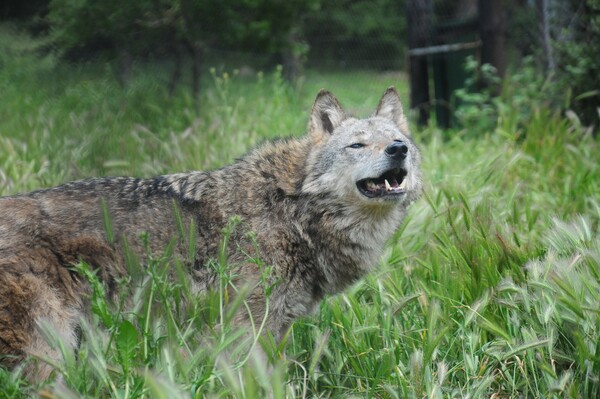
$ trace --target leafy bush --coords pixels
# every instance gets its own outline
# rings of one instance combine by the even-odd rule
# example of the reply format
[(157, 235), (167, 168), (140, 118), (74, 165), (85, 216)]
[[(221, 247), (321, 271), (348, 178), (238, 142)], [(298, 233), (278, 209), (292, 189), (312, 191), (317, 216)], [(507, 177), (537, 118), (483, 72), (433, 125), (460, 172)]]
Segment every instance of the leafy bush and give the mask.
[(492, 65), (486, 64), (479, 66), (477, 60), (472, 56), (468, 56), (465, 62), (465, 67), (466, 73), (471, 75), (466, 80), (463, 88), (454, 91), (455, 117), (460, 126), (466, 127), (476, 132), (484, 132), (494, 130), (498, 114), (498, 100), (494, 94), (498, 89), (501, 81), (497, 74), (496, 70)]
[[(573, 0), (558, 7), (553, 13), (564, 12), (555, 24), (563, 30), (557, 33), (554, 42), (556, 70), (547, 70), (541, 67), (539, 44), (534, 44), (529, 36), (522, 44), (534, 46), (521, 51), (530, 54), (512, 65), (501, 83), (494, 68), (489, 65), (479, 65), (474, 58), (468, 58), (465, 63), (465, 69), (470, 75), (463, 88), (455, 92), (455, 116), (459, 126), (480, 133), (492, 131), (497, 127), (508, 134), (518, 134), (523, 131), (522, 126), (531, 116), (533, 111), (540, 107), (549, 107), (565, 112), (571, 118), (585, 125), (593, 125), (596, 129), (600, 124), (600, 76), (598, 72), (600, 68), (600, 0)], [(520, 18), (531, 18), (535, 14), (527, 7)], [(519, 35), (513, 32), (514, 38)]]
[(560, 33), (569, 39), (555, 42), (558, 61), (558, 71), (557, 76), (559, 93), (572, 93), (572, 100), (571, 105), (576, 113), (578, 114), (585, 124), (593, 124), (597, 127), (600, 126), (600, 72), (600, 0), (587, 0), (579, 1), (571, 0), (571, 7), (575, 11), (573, 17), (569, 20), (568, 32)]
[(549, 93), (544, 75), (536, 66), (533, 57), (526, 57), (518, 68), (511, 68), (503, 80), (500, 79), (495, 68), (488, 64), (479, 65), (475, 57), (467, 57), (465, 64), (465, 69), (470, 76), (465, 82), (464, 87), (454, 92), (455, 117), (459, 127), (466, 129), (474, 135), (480, 135), (494, 131), (497, 127), (501, 127), (504, 132), (518, 133), (531, 116), (536, 108), (553, 105), (549, 100)]

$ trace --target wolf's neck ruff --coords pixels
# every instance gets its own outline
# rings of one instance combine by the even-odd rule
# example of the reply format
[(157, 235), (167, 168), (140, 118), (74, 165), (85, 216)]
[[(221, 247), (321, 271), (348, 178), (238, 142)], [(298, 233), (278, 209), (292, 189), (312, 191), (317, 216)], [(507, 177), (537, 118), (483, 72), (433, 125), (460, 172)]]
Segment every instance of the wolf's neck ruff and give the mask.
[[(324, 295), (338, 293), (376, 266), (386, 243), (400, 225), (409, 205), (419, 197), (421, 190), (420, 155), (410, 136), (398, 95), (391, 87), (384, 94), (373, 116), (359, 120), (347, 115), (330, 92), (321, 91), (317, 97), (309, 120), (309, 133), (305, 137), (265, 143), (233, 164), (214, 171), (173, 174), (149, 179), (123, 178), (101, 178), (69, 183), (58, 187), (0, 199), (0, 354), (14, 355), (4, 363), (14, 366), (27, 355), (43, 353), (56, 361), (59, 352), (46, 345), (35, 324), (45, 319), (57, 328), (59, 336), (72, 337), (65, 345), (75, 348), (77, 323), (87, 312), (85, 296), (89, 294), (89, 286), (72, 269), (73, 262), (84, 261), (97, 271), (110, 296), (116, 296), (116, 281), (128, 273), (124, 263), (130, 252), (143, 262), (148, 255), (160, 256), (169, 242), (173, 242), (172, 255), (187, 264), (196, 290), (212, 290), (218, 285), (218, 278), (208, 264), (225, 252), (235, 271), (232, 285), (252, 287), (245, 307), (233, 319), (241, 327), (263, 322), (276, 339), (281, 339), (295, 318), (310, 312)], [(276, 281), (267, 306), (260, 267), (248, 258), (257, 248), (263, 263), (272, 266), (272, 274), (266, 278)], [(225, 245), (222, 233), (234, 216), (241, 221), (239, 229)], [(27, 368), (33, 379), (47, 378), (51, 367)], [(232, 191), (230, 182), (243, 182)], [(48, 287), (33, 291), (31, 287)]]

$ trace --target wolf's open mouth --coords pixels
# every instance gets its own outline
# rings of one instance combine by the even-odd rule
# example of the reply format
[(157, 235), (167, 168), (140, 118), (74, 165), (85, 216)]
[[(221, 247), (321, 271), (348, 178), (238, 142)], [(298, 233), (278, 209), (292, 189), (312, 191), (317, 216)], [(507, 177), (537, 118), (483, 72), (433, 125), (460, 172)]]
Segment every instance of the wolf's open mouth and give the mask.
[(404, 194), (406, 191), (406, 182), (405, 178), (407, 175), (407, 170), (400, 168), (387, 171), (380, 176), (381, 177), (363, 179), (357, 182), (357, 187), (362, 194), (370, 198), (390, 196)]

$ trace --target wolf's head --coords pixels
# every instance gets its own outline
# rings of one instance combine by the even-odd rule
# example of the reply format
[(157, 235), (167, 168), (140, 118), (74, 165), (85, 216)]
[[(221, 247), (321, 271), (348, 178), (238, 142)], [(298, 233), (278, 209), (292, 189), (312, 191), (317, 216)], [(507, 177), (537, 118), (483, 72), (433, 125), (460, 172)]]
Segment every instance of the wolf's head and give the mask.
[(375, 112), (371, 117), (364, 119), (357, 119), (346, 114), (335, 97), (330, 93), (323, 90), (318, 94), (313, 107), (309, 124), (309, 131), (312, 147), (307, 164), (306, 176), (302, 188), (303, 193), (334, 195), (338, 200), (353, 206), (363, 206), (383, 208), (401, 204), (405, 205), (417, 199), (421, 190), (420, 155), (408, 132), (408, 124), (397, 91), (391, 86), (383, 95)]

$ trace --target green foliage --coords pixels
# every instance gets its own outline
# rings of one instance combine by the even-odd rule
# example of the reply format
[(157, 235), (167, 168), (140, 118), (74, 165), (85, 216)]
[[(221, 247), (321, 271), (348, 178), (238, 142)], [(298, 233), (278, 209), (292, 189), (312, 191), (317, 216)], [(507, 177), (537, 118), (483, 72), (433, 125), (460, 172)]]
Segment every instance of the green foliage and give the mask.
[(315, 6), (317, 0), (280, 2), (271, 0), (250, 0), (242, 2), (231, 0), (218, 2), (198, 0), (185, 0), (137, 1), (132, 0), (99, 2), (88, 0), (51, 0), (49, 7), (48, 19), (57, 47), (63, 50), (92, 48), (104, 46), (108, 49), (125, 49), (134, 54), (146, 55), (154, 53), (172, 55), (177, 46), (194, 46), (200, 49), (216, 46), (222, 49), (234, 49), (248, 51), (259, 51), (269, 54), (278, 54), (290, 45), (288, 36), (291, 29), (299, 24), (301, 14)]
[(49, 7), (48, 20), (54, 46), (65, 58), (80, 59), (86, 56), (104, 54), (107, 60), (118, 60), (117, 76), (121, 86), (127, 86), (131, 78), (133, 57), (172, 59), (175, 63), (169, 83), (170, 95), (180, 81), (185, 60), (190, 59), (192, 80), (191, 88), (197, 111), (200, 86), (200, 74), (207, 54), (211, 49), (230, 50), (247, 53), (254, 51), (261, 53), (272, 61), (276, 60), (284, 65), (287, 79), (293, 82), (300, 74), (309, 48), (302, 36), (302, 14), (318, 5), (318, 0), (296, 0), (283, 2), (270, 0), (249, 0), (245, 1), (227, 0), (218, 2), (202, 0), (152, 0), (136, 1), (132, 0), (100, 2), (89, 0), (51, 0)]
[(405, 46), (404, 39), (406, 35), (406, 23), (404, 15), (404, 1), (379, 0), (373, 1), (363, 0), (357, 1), (346, 0), (333, 2), (321, 2), (319, 10), (306, 16), (305, 27), (305, 32), (312, 49), (312, 59), (317, 66), (326, 63), (334, 63), (362, 67), (368, 67), (382, 69), (396, 69), (403, 64)]
[(554, 44), (558, 51), (558, 68), (557, 77), (558, 85), (557, 89), (559, 93), (568, 91), (572, 93), (573, 99), (571, 105), (585, 124), (593, 124), (597, 127), (600, 126), (600, 117), (598, 110), (600, 103), (600, 78), (598, 72), (600, 68), (600, 0), (584, 0), (582, 1), (571, 1), (571, 7), (575, 10), (572, 18), (569, 23), (568, 32), (561, 32), (561, 36), (567, 36), (568, 40), (559, 40)]
[(21, 378), (18, 373), (10, 373), (4, 369), (0, 368), (0, 387), (2, 388), (2, 392), (0, 397), (7, 399), (19, 399), (28, 397), (29, 390), (26, 383)]
[[(414, 206), (404, 226), (389, 243), (378, 272), (346, 293), (324, 300), (317, 314), (295, 323), (284, 350), (265, 341), (278, 360), (271, 376), (247, 357), (239, 332), (226, 326), (231, 315), (225, 288), (231, 287), (231, 269), (225, 256), (209, 265), (220, 275), (220, 292), (193, 297), (181, 265), (170, 257), (167, 242), (164, 256), (152, 259), (145, 270), (130, 258), (131, 277), (120, 281), (117, 299), (107, 297), (91, 269), (78, 265), (91, 287), (92, 318), (82, 322), (82, 345), (77, 355), (65, 350), (56, 368), (64, 384), (31, 385), (17, 372), (0, 369), (0, 398), (53, 397), (258, 398), (273, 390), (273, 397), (376, 397), (391, 398), (496, 397), (593, 398), (599, 396), (600, 284), (600, 147), (584, 127), (537, 100), (533, 72), (525, 70), (512, 74), (521, 87), (505, 86), (495, 110), (497, 124), (485, 134), (469, 135), (464, 131), (483, 127), (468, 125), (450, 136), (433, 128), (412, 133), (422, 149), (426, 182), (425, 197)], [(9, 194), (91, 175), (118, 174), (151, 175), (163, 172), (217, 167), (229, 162), (263, 139), (302, 133), (315, 92), (324, 85), (337, 94), (346, 107), (362, 115), (371, 112), (384, 88), (395, 82), (405, 93), (406, 85), (400, 77), (365, 73), (309, 73), (298, 93), (283, 83), (280, 71), (248, 78), (217, 68), (205, 78), (204, 108), (198, 118), (189, 95), (180, 91), (170, 98), (156, 82), (166, 75), (158, 66), (141, 66), (128, 91), (117, 91), (104, 64), (94, 64), (85, 69), (30, 55), (38, 43), (0, 28), (0, 86), (3, 96), (0, 111), (0, 193)], [(181, 238), (194, 237), (181, 225)]]
[[(48, 21), (58, 48), (66, 50), (88, 46), (94, 43), (100, 43), (104, 42), (104, 46), (112, 46), (125, 47), (132, 49), (136, 46), (140, 46), (140, 41), (147, 32), (141, 28), (138, 18), (146, 12), (150, 2), (131, 2), (125, 3), (114, 0), (99, 2), (84, 0), (51, 0), (49, 6)], [(139, 48), (139, 50), (146, 50), (147, 48)]]
[(526, 57), (516, 66), (510, 68), (503, 80), (499, 78), (495, 68), (488, 64), (481, 65), (472, 57), (468, 57), (465, 62), (465, 69), (470, 76), (465, 82), (464, 88), (459, 89), (454, 92), (455, 117), (459, 127), (468, 129), (469, 133), (475, 135), (488, 134), (496, 130), (500, 133), (508, 136), (517, 137), (524, 133), (524, 126), (529, 123), (535, 112), (544, 107), (553, 107), (558, 109), (558, 96), (551, 82), (536, 65), (533, 57)]
[(116, 52), (126, 50), (131, 54), (173, 56), (183, 48), (195, 47), (204, 51), (212, 48), (259, 53), (281, 62), (291, 56), (303, 61), (313, 46), (312, 59), (321, 64), (335, 60), (358, 66), (373, 66), (383, 69), (397, 68), (402, 64), (406, 26), (403, 13), (403, 2), (384, 0), (371, 1), (323, 2), (316, 0), (275, 1), (271, 0), (222, 1), (188, 0), (135, 1), (131, 0), (99, 2), (88, 0), (50, 0), (48, 20), (57, 49), (74, 54), (105, 53), (114, 58)]
[(554, 16), (554, 18), (565, 19), (560, 26), (565, 26), (564, 31), (559, 32), (553, 46), (555, 50), (556, 70), (547, 71), (540, 68), (539, 61), (541, 51), (533, 38), (524, 34), (523, 29), (531, 31), (531, 22), (535, 17), (535, 12), (530, 7), (518, 8), (510, 12), (518, 14), (518, 19), (510, 21), (514, 28), (510, 33), (513, 41), (519, 36), (522, 40), (513, 44), (524, 54), (531, 54), (512, 64), (502, 83), (491, 65), (479, 65), (474, 58), (467, 58), (464, 69), (470, 74), (463, 88), (454, 92), (455, 116), (459, 126), (466, 127), (478, 134), (490, 132), (497, 128), (509, 135), (522, 134), (522, 128), (538, 107), (550, 107), (563, 110), (573, 120), (584, 125), (591, 125), (592, 130), (600, 125), (598, 110), (600, 102), (600, 83), (597, 72), (600, 68), (600, 2), (596, 0), (573, 0), (562, 5), (565, 16)]
[(465, 72), (470, 75), (466, 80), (463, 88), (459, 89), (454, 92), (456, 106), (455, 117), (460, 126), (466, 126), (478, 132), (483, 132), (492, 130), (495, 126), (495, 122), (498, 116), (496, 93), (499, 87), (501, 81), (497, 74), (496, 70), (493, 66), (486, 64), (479, 66), (478, 62), (473, 56), (469, 56), (465, 61)]

